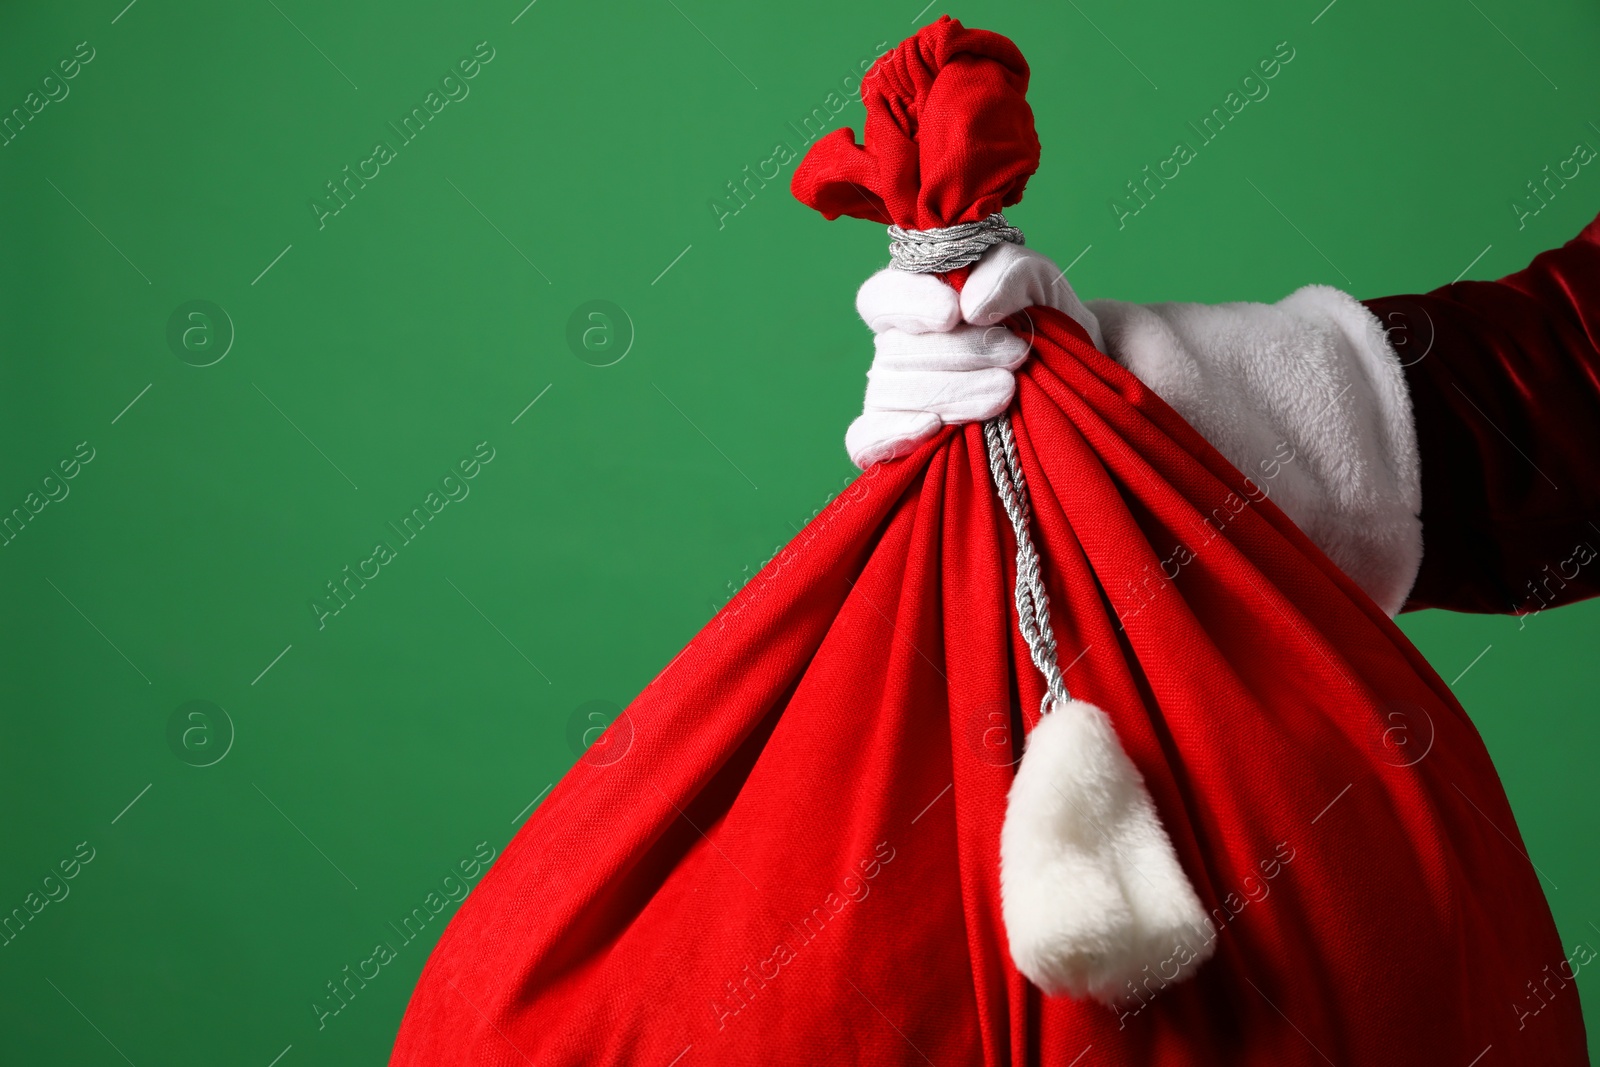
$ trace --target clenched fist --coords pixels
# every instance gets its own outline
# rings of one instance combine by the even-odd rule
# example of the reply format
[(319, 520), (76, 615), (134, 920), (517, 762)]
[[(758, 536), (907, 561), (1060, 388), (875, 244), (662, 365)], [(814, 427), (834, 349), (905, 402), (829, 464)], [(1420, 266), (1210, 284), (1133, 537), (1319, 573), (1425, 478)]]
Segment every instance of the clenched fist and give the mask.
[(908, 453), (943, 426), (985, 420), (1005, 410), (1015, 391), (1014, 371), (1027, 359), (1028, 343), (998, 323), (1006, 317), (1030, 306), (1051, 306), (1076, 319), (1103, 350), (1098, 324), (1050, 259), (1020, 246), (1004, 242), (991, 248), (975, 266), (960, 294), (934, 275), (909, 273), (890, 266), (866, 280), (857, 296), (857, 310), (875, 334), (875, 355), (868, 377), (863, 413), (849, 426), (845, 447), (859, 468)]

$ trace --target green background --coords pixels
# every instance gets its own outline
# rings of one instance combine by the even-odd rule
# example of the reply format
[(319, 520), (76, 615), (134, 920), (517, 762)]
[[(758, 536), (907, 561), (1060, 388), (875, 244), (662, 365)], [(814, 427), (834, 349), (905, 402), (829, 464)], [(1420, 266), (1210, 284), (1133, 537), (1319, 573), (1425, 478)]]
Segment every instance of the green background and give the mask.
[[(96, 451), (68, 487), (0, 551), (2, 913), (20, 905), (81, 841), (96, 853), (0, 954), (0, 1059), (32, 1064), (380, 1063), (443, 916), (320, 1030), (312, 1004), (482, 842), (501, 849), (532, 805), (575, 759), (589, 701), (625, 704), (851, 473), (841, 434), (858, 407), (871, 341), (851, 309), (854, 287), (885, 260), (882, 230), (859, 222), (825, 223), (787, 195), (789, 168), (720, 226), (710, 203), (876, 52), (947, 9), (901, 4), (750, 5), (718, 0), (414, 2), (111, 0), (7, 8), (0, 22), (0, 108), (18, 107), (83, 40), (95, 56), (0, 152), (0, 511), (19, 506), (81, 441)], [(1600, 10), (1585, 2), (1305, 0), (1194, 5), (1075, 0), (1046, 4), (970, 3), (950, 13), (1014, 37), (1030, 60), (1044, 163), (1013, 219), (1092, 298), (1272, 301), (1311, 281), (1372, 297), (1505, 274), (1575, 233), (1600, 205), (1600, 174), (1589, 167), (1520, 231), (1510, 201), (1581, 139), (1600, 146)], [(1415, 615), (1402, 624), (1473, 714), (1494, 753), (1567, 944), (1600, 945), (1596, 786), (1599, 604), (1526, 619)], [(1296, 57), (1151, 205), (1119, 229), (1107, 202), (1283, 40)], [(309, 604), (485, 440), (496, 458), (323, 629)], [(484, 40), (494, 60), (322, 228), (310, 204)], [(198, 368), (167, 343), (169, 318), (193, 299), (221, 306), (237, 336), (221, 361)], [(591, 299), (620, 307), (589, 350), (567, 344), (569, 317)], [(194, 699), (224, 708), (181, 742), (168, 733), (176, 709)], [(854, 102), (834, 121), (860, 126)]]

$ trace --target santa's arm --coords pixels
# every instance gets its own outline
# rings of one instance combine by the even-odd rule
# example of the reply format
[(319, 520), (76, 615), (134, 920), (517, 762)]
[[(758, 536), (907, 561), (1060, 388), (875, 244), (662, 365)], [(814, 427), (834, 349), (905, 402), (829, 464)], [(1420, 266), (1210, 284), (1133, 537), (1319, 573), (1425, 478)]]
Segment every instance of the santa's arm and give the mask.
[(1525, 614), (1600, 594), (1600, 221), (1599, 217), (1563, 247), (1542, 253), (1525, 269), (1494, 282), (1457, 282), (1424, 294), (1363, 301), (1384, 326), (1404, 369), (1414, 414), (1422, 481), (1423, 560), (1405, 608), (1435, 607), (1472, 612)]
[(1031, 250), (1004, 243), (984, 254), (959, 295), (935, 279), (887, 269), (868, 279), (857, 306), (878, 337), (864, 410), (846, 436), (852, 458), (861, 466), (908, 452), (942, 425), (984, 419), (1007, 408), (1026, 346), (992, 324), (1021, 308), (1047, 303), (1080, 322), (1100, 350), (1135, 374), (1249, 477), (1389, 614), (1422, 607), (1522, 614), (1600, 594), (1600, 226), (1599, 219), (1565, 247), (1541, 254), (1528, 269), (1496, 282), (1455, 283), (1429, 294), (1360, 301), (1325, 286), (1307, 286), (1274, 304), (1131, 304), (1110, 299), (1080, 303), (1056, 265)]

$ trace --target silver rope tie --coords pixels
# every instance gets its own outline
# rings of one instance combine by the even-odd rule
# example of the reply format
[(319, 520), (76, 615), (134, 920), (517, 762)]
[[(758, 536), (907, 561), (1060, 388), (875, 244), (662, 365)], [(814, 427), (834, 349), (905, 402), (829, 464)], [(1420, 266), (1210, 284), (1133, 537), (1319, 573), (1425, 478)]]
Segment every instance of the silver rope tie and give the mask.
[(1012, 427), (1008, 415), (1002, 414), (983, 423), (991, 476), (1003, 507), (1012, 526), (1017, 547), (1014, 597), (1019, 617), (1019, 629), (1029, 649), (1032, 660), (1046, 680), (1046, 693), (1041, 702), (1041, 715), (1071, 699), (1057, 660), (1057, 646), (1050, 619), (1048, 597), (1041, 573), (1041, 562), (1029, 535), (1030, 507), (1026, 484), (1018, 456)]
[(917, 273), (946, 273), (976, 262), (992, 246), (1006, 241), (1020, 245), (1026, 243), (1021, 230), (1008, 224), (1003, 214), (996, 212), (979, 221), (926, 230), (906, 229), (893, 224), (887, 227), (890, 239), (889, 250), (893, 265), (900, 270)]
[[(1016, 577), (1014, 596), (1019, 618), (1019, 629), (1029, 649), (1031, 659), (1046, 681), (1046, 693), (1041, 702), (1041, 715), (1071, 699), (1057, 660), (1057, 646), (1049, 614), (1048, 597), (1041, 573), (1041, 561), (1029, 534), (1031, 507), (1009, 416), (1004, 412), (982, 423), (990, 471), (997, 495), (1013, 529), (1016, 546)], [(889, 225), (891, 259), (898, 269), (920, 273), (943, 273), (975, 263), (991, 246), (1004, 242), (1025, 244), (1023, 233), (1009, 224), (998, 211), (979, 221), (939, 229), (915, 230)]]

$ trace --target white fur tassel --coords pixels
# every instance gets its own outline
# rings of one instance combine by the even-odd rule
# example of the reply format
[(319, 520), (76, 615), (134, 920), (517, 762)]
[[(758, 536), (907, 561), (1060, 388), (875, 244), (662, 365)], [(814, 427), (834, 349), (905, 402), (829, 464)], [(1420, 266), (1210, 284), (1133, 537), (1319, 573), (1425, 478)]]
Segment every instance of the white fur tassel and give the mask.
[(1043, 716), (1026, 740), (1025, 753), (1010, 791), (1000, 840), (1002, 909), (1013, 959), (1021, 972), (1048, 994), (1088, 995), (1111, 1005), (1124, 1000), (1153, 975), (1162, 986), (1189, 977), (1214, 950), (1216, 931), (1181, 866), (1137, 768), (1123, 750), (1106, 714), (1093, 704), (1070, 698)]

